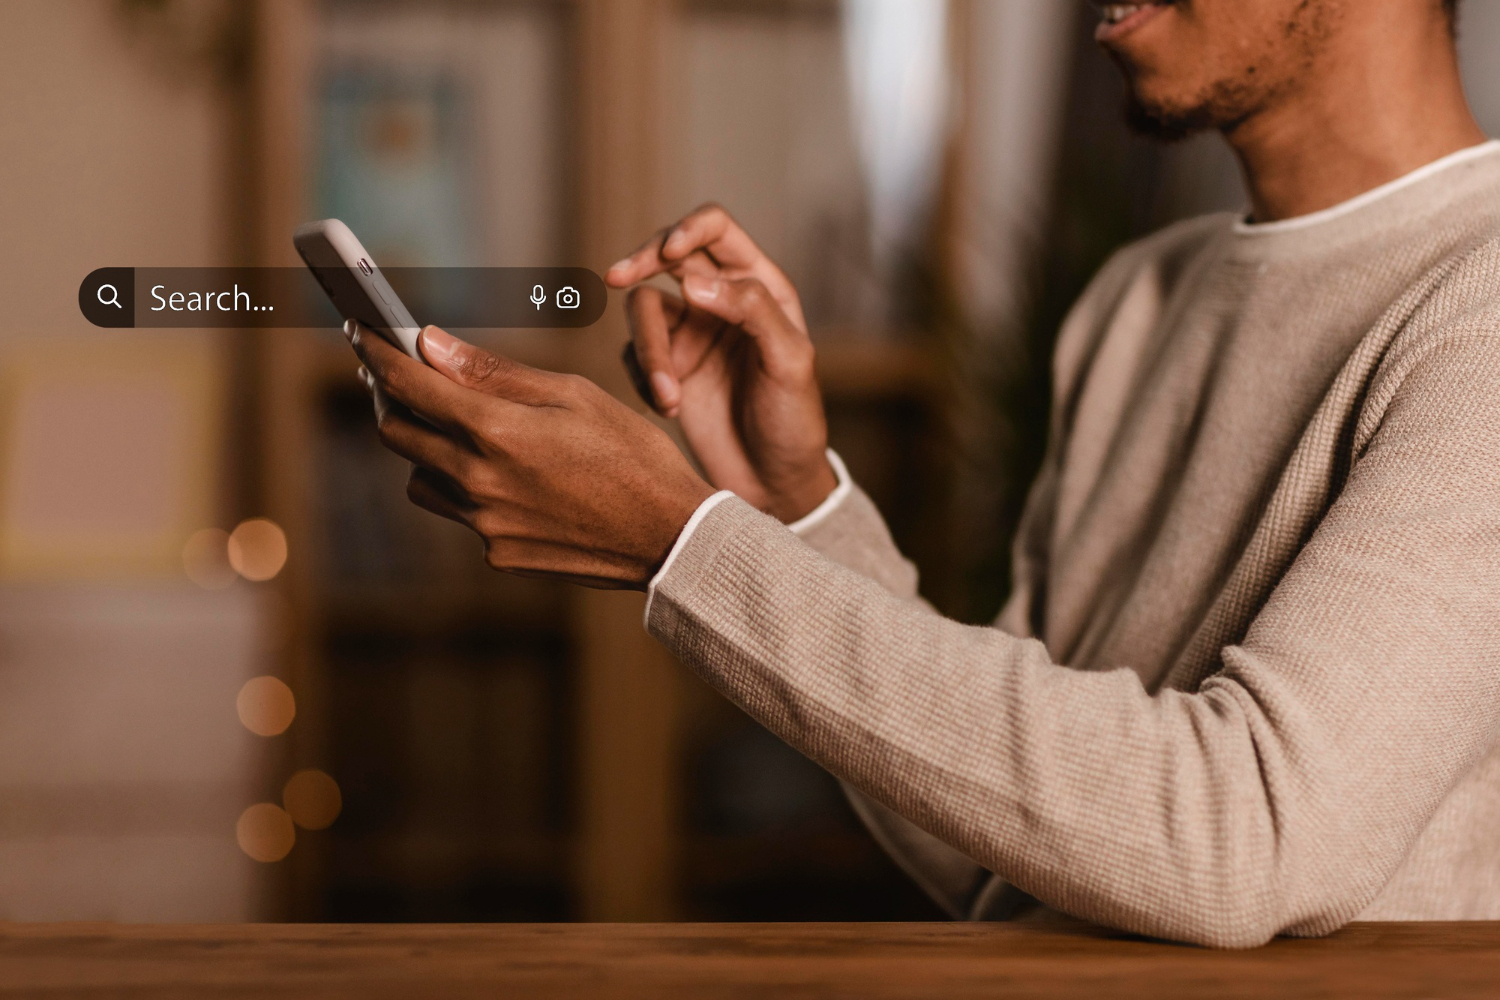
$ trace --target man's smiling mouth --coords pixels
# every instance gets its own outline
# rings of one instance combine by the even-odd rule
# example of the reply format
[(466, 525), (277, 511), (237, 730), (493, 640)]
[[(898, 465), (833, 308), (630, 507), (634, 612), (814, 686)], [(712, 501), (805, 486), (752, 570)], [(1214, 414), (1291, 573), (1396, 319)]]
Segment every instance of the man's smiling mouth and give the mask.
[(1102, 17), (1095, 36), (1100, 42), (1108, 42), (1121, 37), (1153, 18), (1164, 9), (1173, 5), (1176, 0), (1137, 0), (1127, 3), (1095, 3)]

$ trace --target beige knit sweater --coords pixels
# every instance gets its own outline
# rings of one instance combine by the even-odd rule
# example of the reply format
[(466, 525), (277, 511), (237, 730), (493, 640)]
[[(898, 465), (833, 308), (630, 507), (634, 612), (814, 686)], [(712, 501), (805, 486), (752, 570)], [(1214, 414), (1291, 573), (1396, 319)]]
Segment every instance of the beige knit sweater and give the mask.
[(896, 551), (875, 508), (857, 489), (801, 537), (735, 498), (707, 510), (652, 590), (648, 630), (748, 713), (866, 795), (856, 802), (897, 858), (955, 914), (1003, 915), (1029, 896), (1068, 914), (1151, 935), (1223, 946), (1255, 945), (1278, 933), (1324, 934), (1352, 919), (1500, 919), (1500, 147), (1489, 143), (1323, 214), (1255, 228), (1221, 215), (1180, 224), (1118, 252), (1084, 294), (1059, 334), (1051, 440), (1015, 545), (1015, 592), (994, 629), (943, 620), (917, 599), (915, 571)]

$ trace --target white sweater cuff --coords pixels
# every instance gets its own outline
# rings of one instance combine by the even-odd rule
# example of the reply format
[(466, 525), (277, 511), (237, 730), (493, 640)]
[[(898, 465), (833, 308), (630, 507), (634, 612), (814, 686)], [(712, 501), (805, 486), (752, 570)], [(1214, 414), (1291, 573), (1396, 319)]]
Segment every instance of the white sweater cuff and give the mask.
[[(689, 518), (661, 566), (648, 583), (644, 620), (649, 621), (651, 605), (659, 582), (664, 578), (700, 523), (717, 505), (735, 494), (727, 490), (722, 490), (705, 499)], [(787, 526), (794, 533), (800, 534), (810, 529), (825, 519), (839, 506), (852, 490), (852, 481), (842, 460), (832, 449), (827, 449), (826, 455), (838, 481), (836, 487), (819, 506), (799, 520)]]
[(717, 505), (725, 500), (735, 496), (734, 492), (722, 490), (705, 499), (689, 518), (661, 566), (648, 583), (644, 616), (643, 620), (649, 622), (651, 606), (658, 584), (665, 576), (699, 524)]
[(852, 481), (845, 465), (839, 455), (830, 448), (826, 450), (826, 456), (836, 476), (836, 487), (820, 505), (803, 517), (787, 526), (793, 533), (799, 535), (814, 527), (833, 513), (842, 503), (852, 490)]

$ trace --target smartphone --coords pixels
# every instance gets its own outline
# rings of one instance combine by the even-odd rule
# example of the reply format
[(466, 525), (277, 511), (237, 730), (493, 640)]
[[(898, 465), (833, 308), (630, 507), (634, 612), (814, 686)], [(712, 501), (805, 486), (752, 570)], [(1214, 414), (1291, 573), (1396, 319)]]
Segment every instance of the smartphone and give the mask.
[(354, 319), (381, 335), (414, 359), (425, 362), (418, 345), (420, 328), (360, 242), (345, 223), (336, 218), (302, 224), (292, 238), (297, 250), (339, 313), (346, 319)]

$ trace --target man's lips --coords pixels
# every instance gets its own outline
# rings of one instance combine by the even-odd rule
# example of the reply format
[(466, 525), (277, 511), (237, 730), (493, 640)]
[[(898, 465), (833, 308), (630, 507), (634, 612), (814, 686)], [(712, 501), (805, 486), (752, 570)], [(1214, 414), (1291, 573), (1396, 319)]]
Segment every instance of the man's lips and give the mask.
[(1105, 44), (1119, 39), (1150, 21), (1172, 5), (1171, 0), (1139, 0), (1129, 3), (1097, 3), (1103, 19), (1096, 30), (1095, 39)]

